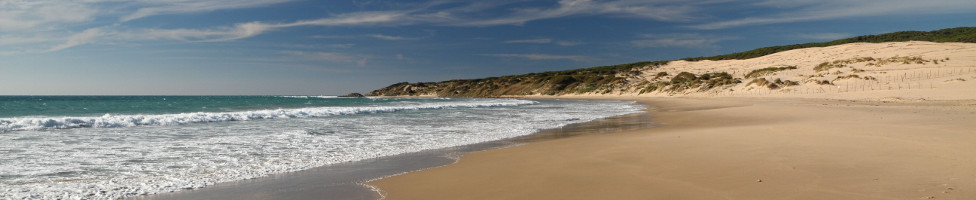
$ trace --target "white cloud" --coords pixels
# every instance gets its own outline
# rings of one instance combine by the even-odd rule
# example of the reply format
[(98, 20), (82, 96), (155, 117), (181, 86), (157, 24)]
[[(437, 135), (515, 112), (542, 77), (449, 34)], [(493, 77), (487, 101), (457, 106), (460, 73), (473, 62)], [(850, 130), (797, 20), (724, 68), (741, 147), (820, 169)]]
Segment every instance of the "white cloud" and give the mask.
[(504, 43), (525, 43), (538, 44), (542, 44), (551, 43), (552, 41), (552, 39), (546, 38), (539, 38), (541, 39), (536, 39), (518, 40), (512, 40), (504, 41)]
[(67, 41), (61, 44), (55, 46), (41, 52), (52, 52), (76, 46), (87, 44), (94, 42), (99, 38), (107, 34), (107, 33), (98, 28), (92, 28), (84, 31), (80, 33), (74, 34), (67, 38)]
[(484, 56), (500, 57), (515, 58), (520, 58), (534, 60), (557, 60), (561, 59), (578, 61), (586, 59), (584, 56), (570, 55), (560, 55), (538, 54), (478, 54)]
[(132, 41), (145, 40), (169, 40), (188, 41), (211, 42), (236, 40), (250, 37), (258, 35), (266, 31), (272, 30), (275, 26), (256, 22), (250, 22), (237, 24), (231, 27), (224, 27), (209, 29), (148, 29), (132, 30), (125, 32), (119, 33), (119, 38)]
[(18, 31), (44, 29), (51, 29), (46, 26), (56, 26), (89, 21), (93, 19), (97, 13), (97, 10), (86, 4), (72, 1), (52, 1), (8, 0), (0, 1), (0, 31)]
[(645, 39), (631, 41), (631, 44), (638, 47), (662, 48), (669, 47), (692, 48), (719, 48), (715, 44), (721, 41), (736, 39), (734, 37), (714, 36), (709, 36), (697, 34), (645, 34), (641, 36)]
[(581, 42), (569, 41), (557, 41), (556, 44), (562, 46), (574, 46), (582, 44)]
[(363, 58), (361, 59), (356, 62), (357, 66), (361, 67), (365, 66), (367, 62), (367, 58)]
[[(40, 45), (54, 41), (65, 41), (65, 43), (38, 49), (47, 49), (39, 52), (49, 52), (104, 40), (131, 42), (146, 40), (171, 40), (193, 42), (208, 42), (229, 41), (253, 37), (270, 31), (303, 26), (400, 26), (422, 24), (441, 26), (473, 26), (518, 25), (529, 21), (581, 15), (602, 15), (672, 21), (686, 20), (689, 6), (672, 5), (666, 0), (655, 2), (632, 0), (602, 1), (582, 0), (562, 0), (555, 4), (513, 10), (507, 8), (499, 14), (487, 10), (497, 10), (513, 2), (464, 2), (434, 1), (423, 4), (404, 4), (409, 5), (420, 5), (410, 9), (353, 12), (337, 14), (324, 18), (275, 23), (256, 21), (206, 28), (151, 28), (137, 29), (127, 28), (125, 22), (142, 18), (159, 15), (208, 12), (219, 10), (260, 7), (290, 1), (286, 0), (237, 0), (233, 1), (163, 0), (144, 0), (126, 1), (112, 0), (50, 1), (0, 0), (0, 30), (16, 30), (20, 32), (4, 35), (0, 43), (12, 44), (16, 43), (23, 46)], [(117, 17), (120, 23), (95, 29), (90, 26), (84, 30), (99, 31), (95, 36), (84, 38), (73, 37), (72, 27), (85, 27), (85, 22), (93, 21), (95, 17)], [(564, 46), (573, 46), (579, 43), (554, 40), (541, 40), (511, 41), (511, 43), (553, 43)], [(387, 40), (407, 40), (415, 38), (374, 34), (368, 37)], [(12, 41), (19, 38), (28, 40)], [(37, 35), (45, 33), (43, 37)], [(101, 37), (107, 35), (114, 37)]]
[(355, 46), (355, 44), (347, 43), (343, 43), (345, 44), (335, 44), (329, 45), (330, 47), (339, 48), (349, 48)]
[(139, 6), (144, 6), (137, 9), (132, 13), (119, 18), (120, 21), (125, 22), (141, 18), (157, 15), (171, 14), (190, 13), (206, 12), (218, 10), (247, 8), (263, 6), (286, 2), (290, 0), (242, 0), (222, 1), (212, 0), (208, 1), (186, 0), (149, 0), (144, 1), (137, 1), (133, 4), (145, 4)]
[[(0, 44), (18, 46), (7, 49), (31, 49), (35, 52), (50, 52), (106, 40), (117, 42), (136, 42), (146, 40), (170, 40), (192, 42), (214, 42), (239, 40), (293, 27), (314, 26), (399, 26), (418, 25), (441, 26), (481, 26), (522, 25), (533, 21), (562, 18), (598, 16), (684, 23), (704, 19), (705, 8), (721, 7), (725, 4), (743, 4), (751, 9), (765, 9), (770, 11), (734, 19), (695, 24), (687, 27), (695, 29), (720, 29), (743, 26), (846, 18), (850, 17), (942, 13), (961, 13), (976, 10), (976, 0), (940, 0), (926, 1), (904, 0), (871, 0), (859, 1), (837, 0), (802, 0), (796, 1), (754, 0), (745, 2), (720, 0), (691, 2), (676, 0), (561, 0), (555, 3), (545, 2), (526, 3), (521, 1), (432, 1), (425, 3), (400, 3), (396, 9), (361, 11), (335, 14), (321, 18), (280, 22), (258, 21), (220, 25), (207, 28), (130, 28), (126, 22), (151, 16), (209, 12), (219, 10), (254, 8), (287, 2), (292, 0), (240, 0), (228, 1), (206, 0), (90, 0), (68, 1), (44, 0), (0, 0)], [(711, 48), (717, 42), (730, 39), (723, 37), (686, 37), (678, 35), (660, 35), (630, 42), (637, 47), (666, 47)], [(542, 38), (521, 40), (509, 40), (504, 43), (552, 44), (563, 46), (574, 46), (582, 43)], [(366, 36), (386, 40), (406, 40), (419, 38), (375, 34)], [(96, 18), (118, 19), (120, 23), (113, 25), (93, 24)], [(800, 35), (807, 38), (831, 38), (839, 35)]]
[(865, 16), (914, 15), (960, 13), (971, 12), (976, 9), (976, 1), (968, 0), (930, 0), (926, 1), (906, 0), (863, 0), (859, 1), (839, 0), (814, 0), (792, 1), (764, 0), (753, 3), (752, 6), (763, 7), (772, 14), (745, 17), (737, 19), (713, 22), (689, 26), (689, 28), (706, 30), (721, 29), (742, 26), (797, 22), (836, 19)]
[(413, 38), (398, 36), (394, 36), (378, 34), (371, 34), (366, 36), (374, 38), (378, 39), (398, 41), (396, 40), (416, 40), (420, 38)]
[(540, 39), (536, 39), (514, 40), (509, 40), (502, 42), (504, 43), (527, 44), (553, 44), (561, 46), (574, 46), (582, 44), (583, 43), (572, 41), (563, 41), (555, 40), (547, 38), (538, 38)]
[(291, 23), (278, 24), (278, 26), (283, 27), (306, 26), (345, 26), (368, 25), (376, 25), (396, 22), (401, 23), (398, 25), (405, 25), (412, 21), (411, 20), (407, 13), (400, 11), (370, 11), (366, 12), (362, 12), (343, 14), (330, 17), (311, 20), (304, 20)]
[(661, 21), (685, 21), (695, 18), (689, 14), (696, 10), (694, 6), (682, 4), (674, 4), (668, 1), (650, 1), (630, 0), (608, 1), (580, 0), (560, 0), (555, 7), (549, 8), (527, 8), (515, 10), (515, 12), (496, 18), (469, 20), (461, 20), (453, 22), (454, 25), (467, 26), (517, 25), (521, 25), (530, 21), (549, 19), (581, 15), (606, 15), (632, 18), (649, 19)]

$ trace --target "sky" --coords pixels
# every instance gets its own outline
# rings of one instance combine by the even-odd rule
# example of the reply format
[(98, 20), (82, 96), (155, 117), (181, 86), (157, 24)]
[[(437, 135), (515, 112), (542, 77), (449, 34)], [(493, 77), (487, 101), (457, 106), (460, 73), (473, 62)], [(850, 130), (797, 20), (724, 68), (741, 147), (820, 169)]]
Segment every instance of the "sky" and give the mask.
[(488, 77), (629, 63), (726, 54), (768, 46), (827, 41), (854, 36), (910, 30), (926, 31), (976, 25), (976, 0), (742, 0), (605, 0), (495, 0), (491, 1), (429, 0), (412, 1), (360, 0), (347, 1), (315, 0), (0, 0), (0, 95), (339, 95), (354, 92), (364, 93), (399, 82), (427, 82)]

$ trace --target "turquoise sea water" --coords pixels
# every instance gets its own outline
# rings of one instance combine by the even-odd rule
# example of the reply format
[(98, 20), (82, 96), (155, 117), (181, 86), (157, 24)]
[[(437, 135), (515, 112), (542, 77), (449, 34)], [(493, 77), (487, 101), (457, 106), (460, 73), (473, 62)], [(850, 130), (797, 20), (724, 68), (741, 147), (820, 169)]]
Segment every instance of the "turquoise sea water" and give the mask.
[(536, 131), (613, 116), (639, 112), (643, 107), (632, 102), (455, 98), (339, 98), (332, 96), (0, 96), (0, 145), (0, 187), (0, 199), (109, 199), (203, 187), (216, 183), (253, 178), (337, 163), (496, 140), (530, 134)]

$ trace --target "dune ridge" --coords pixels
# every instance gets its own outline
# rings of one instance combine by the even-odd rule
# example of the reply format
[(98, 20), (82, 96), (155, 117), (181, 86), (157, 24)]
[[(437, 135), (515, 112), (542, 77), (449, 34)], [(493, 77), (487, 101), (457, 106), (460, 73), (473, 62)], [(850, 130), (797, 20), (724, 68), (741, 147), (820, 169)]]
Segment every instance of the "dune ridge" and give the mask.
[(754, 58), (739, 60), (709, 60), (691, 61), (683, 60), (629, 64), (629, 71), (597, 70), (595, 75), (573, 75), (573, 71), (566, 75), (559, 74), (547, 75), (533, 74), (472, 80), (461, 80), (436, 83), (402, 83), (372, 92), (369, 95), (424, 96), (479, 96), (486, 97), (521, 96), (610, 96), (669, 97), (679, 96), (696, 97), (756, 97), (767, 96), (815, 98), (868, 99), (897, 101), (910, 100), (947, 100), (976, 98), (976, 92), (971, 92), (976, 82), (976, 43), (941, 43), (917, 41), (910, 42), (856, 43), (790, 50)]

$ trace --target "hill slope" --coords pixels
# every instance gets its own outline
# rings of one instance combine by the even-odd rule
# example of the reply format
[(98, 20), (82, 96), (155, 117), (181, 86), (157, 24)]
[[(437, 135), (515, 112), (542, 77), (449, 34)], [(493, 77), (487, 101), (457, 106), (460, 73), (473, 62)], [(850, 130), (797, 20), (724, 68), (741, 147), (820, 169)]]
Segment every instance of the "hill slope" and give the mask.
[[(483, 97), (547, 95), (609, 94), (620, 95), (694, 95), (713, 94), (742, 95), (744, 91), (778, 91), (826, 91), (827, 86), (845, 85), (851, 79), (880, 82), (877, 78), (893, 69), (908, 70), (930, 64), (959, 68), (976, 63), (976, 59), (970, 60), (976, 52), (971, 52), (976, 41), (976, 27), (962, 27), (925, 32), (909, 31), (855, 37), (827, 42), (768, 47), (738, 53), (709, 57), (688, 58), (675, 61), (644, 62), (570, 70), (476, 79), (418, 83), (399, 83), (370, 92), (367, 96), (450, 96)], [(964, 42), (968, 44), (950, 43), (922, 43), (901, 41)], [(926, 51), (918, 51), (919, 45), (925, 46)], [(782, 77), (781, 74), (790, 74), (798, 77)], [(876, 89), (881, 89), (882, 85), (875, 83)], [(854, 53), (848, 49), (861, 49)], [(889, 48), (882, 53), (877, 50)], [(821, 47), (831, 47), (827, 51)], [(707, 67), (717, 65), (725, 67)]]

